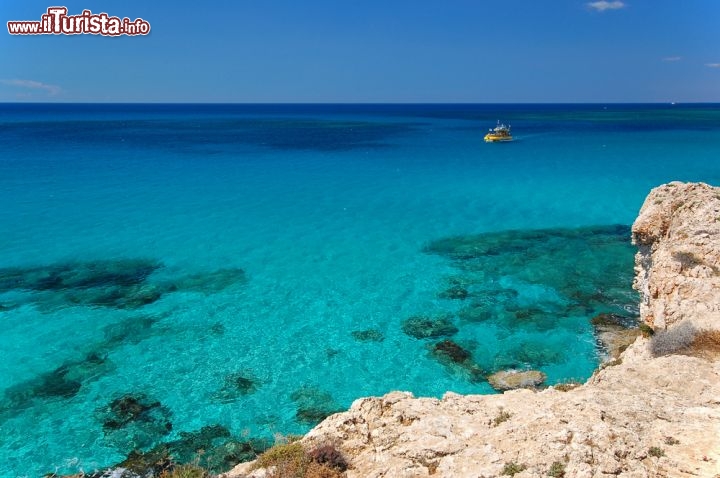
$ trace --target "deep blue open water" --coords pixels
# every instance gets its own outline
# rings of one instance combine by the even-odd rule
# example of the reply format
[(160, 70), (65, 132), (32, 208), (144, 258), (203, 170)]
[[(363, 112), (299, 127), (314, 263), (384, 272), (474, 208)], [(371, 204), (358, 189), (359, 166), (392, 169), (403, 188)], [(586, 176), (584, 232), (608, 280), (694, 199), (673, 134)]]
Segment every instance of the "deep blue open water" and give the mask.
[[(212, 469), (223, 470), (277, 434), (304, 433), (326, 414), (346, 408), (358, 397), (402, 390), (437, 398), (449, 390), (462, 393), (494, 393), (485, 378), (496, 370), (533, 368), (546, 372), (548, 384), (588, 378), (603, 356), (589, 320), (603, 311), (633, 319), (637, 298), (631, 289), (633, 256), (628, 230), (650, 188), (671, 180), (720, 182), (720, 105), (53, 105), (3, 104), (0, 113), (0, 476), (39, 476), (48, 472), (89, 471), (118, 463), (133, 449), (147, 451), (164, 442), (179, 461), (195, 461), (197, 448)], [(516, 142), (486, 145), (481, 137), (499, 119), (512, 124)]]

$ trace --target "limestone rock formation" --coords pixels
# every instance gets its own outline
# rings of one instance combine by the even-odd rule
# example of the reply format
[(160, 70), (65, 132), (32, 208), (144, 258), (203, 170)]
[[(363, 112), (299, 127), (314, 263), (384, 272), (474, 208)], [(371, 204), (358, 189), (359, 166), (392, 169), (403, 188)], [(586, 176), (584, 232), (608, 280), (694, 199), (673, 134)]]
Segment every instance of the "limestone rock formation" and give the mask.
[[(441, 399), (415, 398), (409, 393), (399, 392), (355, 401), (348, 411), (327, 417), (300, 442), (308, 448), (321, 444), (333, 444), (346, 456), (349, 466), (347, 478), (452, 477), (494, 477), (539, 478), (547, 476), (581, 478), (720, 477), (720, 359), (676, 353), (656, 354), (653, 338), (639, 337), (616, 359), (597, 371), (586, 384), (565, 392), (551, 387), (538, 392), (524, 389), (486, 396), (447, 394)], [(636, 257), (636, 287), (642, 292), (641, 319), (657, 330), (691, 324), (695, 331), (720, 330), (720, 190), (703, 184), (671, 183), (651, 191), (633, 228), (633, 237), (640, 250)], [(252, 470), (252, 464), (241, 464), (229, 473), (228, 477), (266, 476), (264, 470)]]
[(507, 370), (494, 373), (488, 377), (488, 381), (493, 388), (499, 391), (504, 391), (522, 388), (534, 388), (540, 385), (546, 380), (546, 376), (543, 372), (535, 370), (518, 371), (516, 370)]
[(718, 244), (720, 237), (720, 189), (701, 183), (685, 183), (673, 182), (653, 189), (646, 199), (632, 228), (633, 241), (637, 246), (635, 287), (642, 295), (640, 307), (641, 320), (654, 328), (664, 329), (690, 318), (698, 329), (718, 328), (720, 321), (720, 248)]

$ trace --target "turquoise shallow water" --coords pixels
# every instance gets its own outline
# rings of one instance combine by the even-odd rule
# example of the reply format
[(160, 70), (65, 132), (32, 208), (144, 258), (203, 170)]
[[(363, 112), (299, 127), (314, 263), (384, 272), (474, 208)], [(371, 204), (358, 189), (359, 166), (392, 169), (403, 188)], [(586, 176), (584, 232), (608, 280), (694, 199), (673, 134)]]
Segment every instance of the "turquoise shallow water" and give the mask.
[[(52, 471), (90, 470), (116, 463), (136, 447), (145, 450), (214, 424), (225, 428), (210, 445), (218, 445), (226, 432), (238, 441), (306, 431), (324, 414), (347, 407), (358, 397), (408, 389), (417, 395), (441, 396), (445, 392), (494, 393), (483, 377), (502, 368), (539, 368), (548, 374), (548, 383), (589, 377), (600, 356), (588, 319), (604, 311), (633, 317), (635, 297), (630, 288), (633, 255), (628, 229), (649, 189), (670, 179), (720, 183), (720, 107), (639, 105), (423, 106), (0, 105), (0, 347), (0, 476), (36, 476)], [(517, 142), (486, 146), (481, 135), (499, 119), (512, 123)], [(471, 355), (456, 363), (435, 348), (442, 340), (451, 339)], [(145, 408), (116, 411), (126, 394), (144, 394)], [(409, 334), (409, 318), (430, 326)]]

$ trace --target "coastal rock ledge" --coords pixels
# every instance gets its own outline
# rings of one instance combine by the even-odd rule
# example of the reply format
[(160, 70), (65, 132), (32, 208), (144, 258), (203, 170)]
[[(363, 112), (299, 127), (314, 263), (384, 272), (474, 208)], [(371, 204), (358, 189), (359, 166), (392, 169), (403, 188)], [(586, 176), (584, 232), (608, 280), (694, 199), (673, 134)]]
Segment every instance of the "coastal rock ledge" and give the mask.
[[(464, 396), (449, 392), (441, 399), (415, 398), (409, 393), (394, 392), (382, 397), (356, 399), (349, 411), (329, 416), (299, 442), (307, 448), (330, 443), (344, 454), (349, 464), (346, 477), (486, 477), (511, 476), (522, 478), (550, 476), (580, 478), (621, 477), (720, 477), (720, 368), (718, 334), (720, 327), (720, 189), (703, 184), (672, 183), (654, 189), (646, 200), (633, 227), (633, 240), (638, 246), (635, 287), (642, 293), (641, 315), (644, 334), (625, 350), (620, 358), (606, 364), (583, 385), (570, 389), (558, 387), (540, 391), (516, 390), (497, 395)], [(252, 470), (253, 463), (243, 463), (228, 473), (226, 477), (266, 476), (266, 470)]]

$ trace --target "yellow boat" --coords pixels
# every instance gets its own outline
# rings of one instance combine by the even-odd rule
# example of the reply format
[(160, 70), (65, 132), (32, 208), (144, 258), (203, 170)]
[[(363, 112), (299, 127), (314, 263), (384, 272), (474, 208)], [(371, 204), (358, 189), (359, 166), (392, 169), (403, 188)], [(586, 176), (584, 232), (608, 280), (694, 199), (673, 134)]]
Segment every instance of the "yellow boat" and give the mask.
[(513, 140), (510, 130), (510, 125), (501, 124), (498, 120), (497, 127), (490, 129), (488, 133), (484, 137), (485, 142), (505, 142)]

